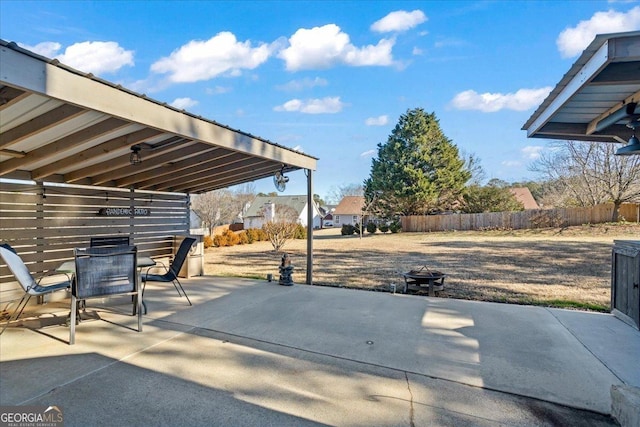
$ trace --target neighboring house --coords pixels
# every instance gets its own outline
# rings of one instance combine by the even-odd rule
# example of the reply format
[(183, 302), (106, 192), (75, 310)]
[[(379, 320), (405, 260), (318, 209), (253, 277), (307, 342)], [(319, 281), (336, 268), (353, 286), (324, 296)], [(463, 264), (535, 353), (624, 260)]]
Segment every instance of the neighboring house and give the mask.
[(356, 225), (360, 225), (360, 219), (364, 205), (364, 196), (345, 196), (336, 207), (332, 214), (334, 227), (340, 227), (345, 224)]
[(530, 192), (529, 188), (525, 187), (515, 187), (509, 189), (516, 199), (524, 205), (524, 210), (529, 210), (540, 209), (540, 207), (535, 200)]
[[(287, 206), (293, 209), (297, 214), (297, 218), (299, 223), (306, 227), (307, 225), (307, 216), (308, 208), (306, 195), (295, 195), (293, 196), (258, 196), (253, 200), (243, 216), (244, 229), (255, 228), (261, 228), (266, 221), (265, 216), (270, 218), (275, 216), (277, 210), (276, 205)], [(313, 217), (313, 228), (320, 228), (322, 216), (315, 203), (313, 205), (314, 212)]]
[(204, 223), (201, 217), (194, 210), (190, 210), (190, 228), (193, 229), (198, 229), (204, 227)]
[(333, 217), (333, 213), (335, 209), (336, 205), (327, 205), (325, 206), (320, 208), (321, 213), (323, 214), (322, 221), (322, 227), (324, 227), (328, 224), (331, 224), (327, 226), (333, 227), (334, 226)]

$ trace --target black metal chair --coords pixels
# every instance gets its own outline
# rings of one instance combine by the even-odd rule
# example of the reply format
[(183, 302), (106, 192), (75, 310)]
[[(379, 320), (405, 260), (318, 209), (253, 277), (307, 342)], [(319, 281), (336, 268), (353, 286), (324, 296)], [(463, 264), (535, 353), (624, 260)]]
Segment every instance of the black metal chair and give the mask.
[(134, 303), (133, 312), (138, 318), (138, 332), (142, 332), (142, 295), (139, 291), (139, 281), (137, 263), (137, 248), (133, 246), (111, 246), (107, 247), (75, 248), (75, 278), (72, 286), (71, 307), (70, 336), (69, 343), (74, 345), (78, 300), (86, 301), (91, 298), (100, 298), (118, 295), (132, 295)]
[(90, 238), (90, 247), (111, 246), (130, 246), (130, 238), (127, 234), (127, 236), (98, 236)]
[(37, 282), (31, 274), (21, 258), (11, 246), (5, 243), (0, 246), (0, 256), (25, 292), (14, 311), (9, 317), (7, 322), (0, 333), (3, 333), (11, 322), (16, 320), (21, 314), (32, 296), (43, 296), (58, 291), (67, 289), (71, 286), (71, 282), (68, 276), (62, 273), (57, 273), (65, 276), (66, 280), (47, 285), (41, 285), (42, 276)]
[(144, 296), (144, 289), (148, 281), (166, 282), (165, 283), (171, 282), (174, 286), (181, 297), (183, 293), (190, 306), (193, 306), (188, 296), (178, 278), (178, 275), (184, 263), (191, 248), (196, 241), (196, 238), (186, 237), (182, 242), (169, 268), (162, 264), (166, 271), (164, 274), (150, 274), (149, 272), (153, 267), (149, 268), (146, 273), (142, 273), (143, 288), (142, 293)]

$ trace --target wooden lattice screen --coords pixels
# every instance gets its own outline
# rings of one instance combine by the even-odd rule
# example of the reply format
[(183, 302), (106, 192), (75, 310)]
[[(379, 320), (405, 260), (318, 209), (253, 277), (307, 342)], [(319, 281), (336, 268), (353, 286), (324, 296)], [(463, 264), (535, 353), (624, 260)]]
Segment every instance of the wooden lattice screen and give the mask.
[[(102, 188), (0, 182), (0, 241), (8, 243), (15, 248), (34, 276), (53, 270), (64, 261), (73, 259), (73, 249), (77, 247), (87, 247), (91, 236), (129, 235), (132, 243), (137, 246), (140, 255), (153, 257), (170, 256), (173, 252), (176, 237), (189, 234), (189, 196), (185, 194), (149, 192)], [(0, 261), (0, 302), (14, 297), (16, 284), (10, 272)]]

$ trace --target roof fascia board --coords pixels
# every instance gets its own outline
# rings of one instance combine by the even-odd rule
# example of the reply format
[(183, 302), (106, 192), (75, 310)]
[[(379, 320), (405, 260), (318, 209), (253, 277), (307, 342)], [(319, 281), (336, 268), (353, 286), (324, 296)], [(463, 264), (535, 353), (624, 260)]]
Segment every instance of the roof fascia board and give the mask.
[(527, 136), (532, 137), (543, 126), (548, 122), (551, 118), (577, 91), (591, 80), (596, 74), (600, 70), (606, 65), (609, 60), (609, 42), (607, 39), (586, 63), (581, 68), (533, 123), (527, 128)]
[(7, 46), (0, 46), (0, 61), (1, 65), (0, 80), (10, 85), (78, 106), (98, 111), (122, 119), (206, 143), (278, 162), (295, 167), (316, 170), (317, 159), (225, 127), (206, 120), (177, 111), (129, 92), (108, 85), (91, 78), (77, 74), (56, 65), (17, 51)]

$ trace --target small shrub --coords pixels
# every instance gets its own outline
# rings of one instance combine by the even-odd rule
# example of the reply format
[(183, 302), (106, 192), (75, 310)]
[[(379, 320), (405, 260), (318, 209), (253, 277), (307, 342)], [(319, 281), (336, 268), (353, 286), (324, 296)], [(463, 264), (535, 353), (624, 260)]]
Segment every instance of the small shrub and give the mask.
[(376, 233), (377, 229), (378, 229), (377, 225), (373, 222), (368, 222), (370, 223), (367, 223), (366, 229), (368, 233), (372, 234)]
[(227, 240), (225, 236), (221, 235), (215, 235), (213, 238), (213, 243), (216, 247), (220, 247), (227, 246)]
[(236, 235), (239, 237), (239, 244), (247, 244), (249, 243), (248, 234), (246, 231), (247, 230), (245, 230), (240, 232)]
[(203, 244), (205, 249), (208, 248), (212, 247), (214, 245), (213, 238), (209, 235), (203, 237)]
[(253, 243), (259, 241), (260, 241), (260, 230), (255, 228), (251, 228), (245, 231), (247, 232), (248, 243)]
[(379, 231), (382, 233), (387, 233), (389, 230), (389, 226), (386, 224), (381, 224), (379, 227)]
[(294, 238), (297, 239), (306, 239), (307, 235), (307, 230), (303, 225), (299, 224), (297, 224), (294, 234)]
[(230, 230), (227, 230), (222, 234), (226, 236), (227, 240), (227, 246), (232, 246), (236, 245), (240, 243), (240, 237), (234, 231)]
[(353, 225), (349, 224), (343, 224), (341, 230), (341, 235), (353, 235), (355, 231), (355, 227)]
[(389, 229), (391, 232), (392, 233), (397, 233), (401, 231), (402, 231), (402, 227), (400, 223), (401, 222), (395, 221), (391, 224), (390, 223)]

